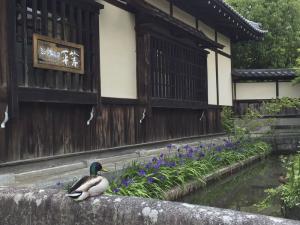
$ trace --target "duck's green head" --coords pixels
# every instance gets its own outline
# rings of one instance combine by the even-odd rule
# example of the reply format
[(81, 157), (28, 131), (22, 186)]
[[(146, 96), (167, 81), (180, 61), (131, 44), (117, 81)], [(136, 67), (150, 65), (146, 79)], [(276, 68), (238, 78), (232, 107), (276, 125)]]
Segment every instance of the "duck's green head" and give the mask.
[(93, 176), (97, 176), (99, 172), (104, 171), (104, 172), (108, 172), (107, 170), (102, 167), (101, 163), (97, 162), (93, 162), (90, 167), (90, 175)]

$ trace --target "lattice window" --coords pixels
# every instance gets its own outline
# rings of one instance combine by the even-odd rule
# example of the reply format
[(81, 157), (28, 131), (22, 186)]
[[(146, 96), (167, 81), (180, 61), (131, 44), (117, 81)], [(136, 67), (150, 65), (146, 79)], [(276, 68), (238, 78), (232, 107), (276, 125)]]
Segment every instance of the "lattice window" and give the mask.
[[(97, 80), (99, 75), (99, 32), (98, 28), (99, 18), (99, 7), (95, 7), (95, 3), (91, 1), (73, 0), (14, 0), (16, 8), (16, 39), (15, 50), (17, 81), (19, 87), (28, 87), (85, 92), (97, 92)], [(33, 68), (32, 40), (33, 33), (36, 33), (62, 40), (84, 45), (85, 50), (84, 53), (85, 63), (84, 67), (85, 71), (84, 75), (74, 73), (43, 69)]]
[(206, 55), (202, 50), (188, 46), (164, 37), (152, 35), (151, 38), (151, 67), (152, 89), (152, 97), (157, 98), (187, 101), (195, 101), (207, 103), (207, 66)]

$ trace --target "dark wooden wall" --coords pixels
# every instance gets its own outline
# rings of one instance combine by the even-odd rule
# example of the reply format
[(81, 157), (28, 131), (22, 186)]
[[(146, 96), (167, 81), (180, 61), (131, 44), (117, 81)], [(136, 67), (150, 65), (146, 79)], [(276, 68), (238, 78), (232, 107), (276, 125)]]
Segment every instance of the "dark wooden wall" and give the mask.
[[(7, 39), (7, 33), (6, 29), (7, 27), (6, 18), (7, 8), (6, 1), (0, 1), (0, 123), (2, 122), (4, 118), (4, 114), (7, 104), (7, 85), (8, 63), (8, 59), (7, 54), (8, 50)], [(6, 147), (6, 130), (0, 128), (0, 158), (4, 158), (4, 150)]]
[(101, 116), (96, 116), (89, 127), (86, 123), (90, 116), (91, 108), (83, 105), (74, 105), (39, 103), (22, 103), (20, 106), (20, 112), (19, 117), (11, 121), (11, 125), (14, 132), (9, 138), (11, 144), (10, 148), (6, 148), (1, 158), (1, 162), (12, 161), (59, 155), (127, 145), (155, 141), (199, 135), (221, 131), (219, 123), (219, 109), (213, 109), (206, 111), (203, 115), (203, 110), (175, 109), (161, 109), (157, 108), (153, 109), (151, 118), (146, 116), (144, 121), (140, 123), (144, 107), (137, 105), (102, 104)]

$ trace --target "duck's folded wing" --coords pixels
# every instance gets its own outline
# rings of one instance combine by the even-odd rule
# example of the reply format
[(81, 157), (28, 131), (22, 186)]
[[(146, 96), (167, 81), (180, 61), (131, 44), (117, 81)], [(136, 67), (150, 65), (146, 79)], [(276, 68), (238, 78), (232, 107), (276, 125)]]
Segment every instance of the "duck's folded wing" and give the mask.
[(90, 195), (91, 196), (95, 196), (99, 195), (103, 193), (108, 189), (109, 185), (109, 183), (107, 179), (103, 177), (101, 177), (101, 179), (98, 183), (91, 187), (88, 191)]
[(97, 177), (93, 176), (95, 177), (90, 177), (90, 179), (89, 179), (85, 182), (79, 187), (75, 190), (78, 191), (86, 192), (87, 191), (92, 187), (98, 184), (102, 179), (102, 177), (96, 176)]
[(81, 186), (85, 183), (87, 182), (92, 178), (89, 176), (85, 176), (83, 177), (71, 186), (68, 191), (69, 194), (75, 191)]

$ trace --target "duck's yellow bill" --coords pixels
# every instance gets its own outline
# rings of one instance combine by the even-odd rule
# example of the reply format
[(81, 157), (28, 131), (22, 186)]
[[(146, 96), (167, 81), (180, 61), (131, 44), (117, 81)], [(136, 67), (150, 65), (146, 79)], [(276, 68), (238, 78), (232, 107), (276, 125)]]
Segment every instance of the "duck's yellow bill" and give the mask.
[(104, 168), (102, 168), (102, 171), (104, 172), (108, 172), (110, 171)]

